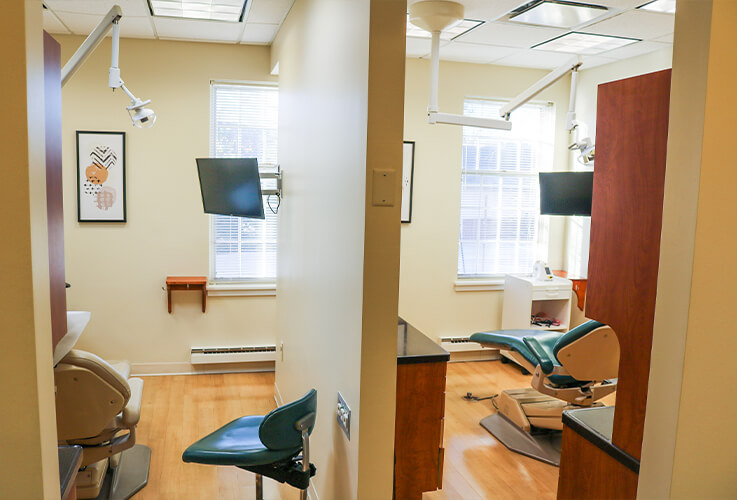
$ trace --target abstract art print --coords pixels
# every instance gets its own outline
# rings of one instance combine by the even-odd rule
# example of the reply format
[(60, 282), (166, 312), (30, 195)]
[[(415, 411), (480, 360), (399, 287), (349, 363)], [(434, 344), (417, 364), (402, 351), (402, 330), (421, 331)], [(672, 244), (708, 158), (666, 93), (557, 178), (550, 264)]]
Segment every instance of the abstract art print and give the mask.
[(103, 132), (77, 131), (77, 166), (78, 222), (126, 222), (125, 132)]

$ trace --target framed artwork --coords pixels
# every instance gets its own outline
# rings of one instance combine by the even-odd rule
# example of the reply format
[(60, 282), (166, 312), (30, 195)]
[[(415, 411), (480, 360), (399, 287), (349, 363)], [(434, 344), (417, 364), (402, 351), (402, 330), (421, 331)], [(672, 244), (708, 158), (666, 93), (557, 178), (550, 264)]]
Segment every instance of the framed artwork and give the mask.
[(401, 214), (401, 223), (411, 223), (412, 205), (413, 172), (414, 164), (414, 153), (415, 141), (404, 141), (403, 147), (402, 191)]
[(78, 222), (126, 222), (125, 139), (125, 132), (108, 132), (76, 131), (77, 163)]

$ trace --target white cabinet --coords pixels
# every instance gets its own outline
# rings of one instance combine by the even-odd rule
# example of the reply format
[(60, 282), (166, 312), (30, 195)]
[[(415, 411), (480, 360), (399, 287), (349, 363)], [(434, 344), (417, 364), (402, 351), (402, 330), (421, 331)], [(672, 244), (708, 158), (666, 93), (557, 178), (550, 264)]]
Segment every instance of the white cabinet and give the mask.
[[(502, 329), (532, 329), (562, 331), (568, 331), (570, 323), (572, 295), (572, 281), (555, 276), (553, 280), (541, 281), (536, 280), (530, 276), (521, 276), (505, 275)], [(561, 321), (558, 326), (537, 326), (531, 324), (531, 315), (543, 314), (546, 318)]]

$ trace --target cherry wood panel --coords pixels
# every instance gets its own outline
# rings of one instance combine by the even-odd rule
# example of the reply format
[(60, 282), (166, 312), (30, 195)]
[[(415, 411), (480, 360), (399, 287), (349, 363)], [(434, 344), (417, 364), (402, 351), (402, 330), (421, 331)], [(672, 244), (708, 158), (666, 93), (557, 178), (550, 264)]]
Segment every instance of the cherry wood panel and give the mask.
[(395, 434), (395, 500), (421, 500), (423, 492), (436, 490), (441, 487), (442, 469), (442, 440), (447, 361), (437, 362), (402, 364), (397, 365), (397, 380)]
[(658, 270), (668, 125), (671, 70), (667, 70), (600, 85), (598, 94), (596, 151), (591, 226), (591, 240), (586, 307), (586, 316), (610, 325), (618, 335), (621, 351), (617, 399), (612, 442), (639, 461), (640, 457), (647, 393)]
[(561, 462), (559, 475), (558, 500), (567, 500), (590, 499), (607, 500), (632, 499), (636, 498), (638, 475), (568, 427), (564, 426), (562, 446), (562, 454), (567, 458)]
[(61, 52), (59, 43), (50, 35), (44, 31), (45, 128), (46, 144), (46, 178), (49, 257), (50, 301), (52, 329), (52, 349), (67, 332), (65, 275), (62, 173), (61, 114)]

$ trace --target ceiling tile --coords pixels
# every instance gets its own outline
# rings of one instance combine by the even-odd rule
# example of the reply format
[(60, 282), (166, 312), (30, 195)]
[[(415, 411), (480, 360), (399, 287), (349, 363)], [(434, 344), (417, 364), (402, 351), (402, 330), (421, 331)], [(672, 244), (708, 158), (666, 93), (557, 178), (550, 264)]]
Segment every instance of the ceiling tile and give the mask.
[[(97, 15), (61, 12), (57, 13), (59, 18), (74, 34), (86, 36), (93, 31), (100, 21), (101, 17)], [(140, 17), (124, 16), (120, 21), (120, 33), (121, 37), (136, 38), (155, 38), (149, 17)], [(107, 36), (111, 36), (109, 32)]]
[(623, 10), (627, 10), (638, 7), (643, 4), (651, 0), (598, 0), (592, 3), (614, 9)]
[(70, 32), (50, 10), (44, 9), (43, 12), (43, 26), (44, 30), (50, 33), (55, 34), (70, 34)]
[(581, 66), (581, 70), (592, 69), (592, 68), (606, 64), (617, 62), (617, 59), (605, 57), (589, 55), (587, 56), (583, 56), (583, 65)]
[(486, 0), (459, 0), (465, 7), (464, 17), (468, 19), (475, 19), (489, 21), (497, 19), (529, 1), (530, 0), (496, 0), (492, 1)]
[(653, 41), (664, 43), (668, 43), (672, 44), (674, 40), (674, 35), (675, 34), (671, 33), (667, 35), (666, 35), (656, 38), (653, 39)]
[(161, 39), (187, 40), (218, 42), (224, 42), (237, 43), (240, 39), (243, 28), (243, 23), (237, 23), (197, 20), (167, 18), (161, 17), (153, 17), (157, 33)]
[(602, 56), (619, 60), (627, 59), (659, 50), (670, 47), (672, 48), (672, 45), (665, 43), (661, 43), (649, 41), (642, 41), (630, 45), (609, 51), (601, 54)]
[(407, 37), (406, 40), (406, 57), (421, 57), (428, 56), (431, 52), (431, 40), (423, 38)]
[(252, 23), (248, 23), (246, 23), (242, 38), (241, 39), (241, 43), (246, 44), (270, 44), (274, 39), (278, 31), (280, 24), (270, 24)]
[(120, 6), (124, 16), (144, 17), (149, 15), (147, 0), (44, 0), (47, 5), (56, 13), (63, 12), (68, 12), (101, 16), (107, 13), (114, 4)]
[(476, 43), (493, 45), (506, 47), (529, 48), (535, 45), (567, 33), (567, 30), (515, 25), (501, 22), (494, 22), (485, 24), (458, 38), (455, 40), (467, 43)]
[(249, 0), (250, 4), (246, 20), (247, 23), (276, 24), (280, 24), (293, 4), (294, 0)]
[(575, 56), (562, 53), (528, 49), (507, 57), (501, 59), (494, 62), (495, 65), (512, 66), (545, 69), (553, 69), (566, 63), (573, 60)]
[(515, 48), (457, 42), (451, 42), (440, 49), (440, 59), (443, 60), (478, 63), (489, 63), (511, 55), (520, 52), (521, 49)]
[(588, 26), (580, 31), (584, 32), (624, 37), (643, 39), (652, 39), (674, 32), (674, 15), (647, 12), (637, 10), (624, 13), (601, 22)]

